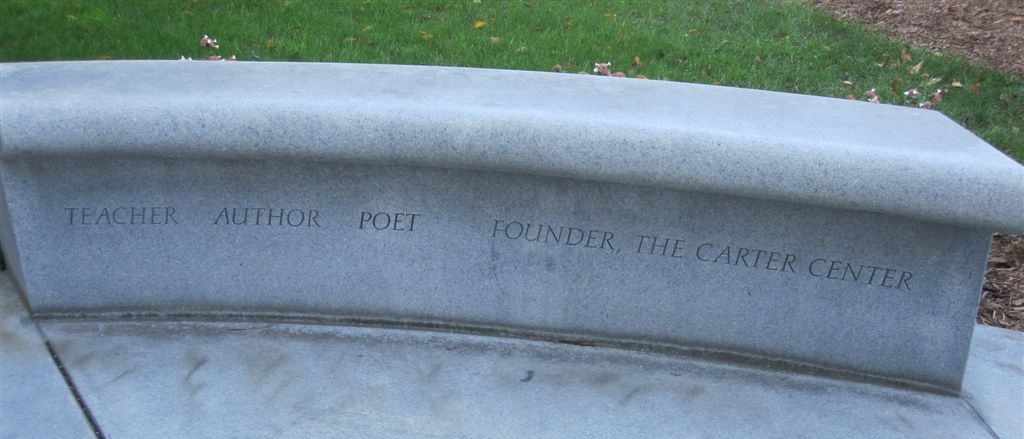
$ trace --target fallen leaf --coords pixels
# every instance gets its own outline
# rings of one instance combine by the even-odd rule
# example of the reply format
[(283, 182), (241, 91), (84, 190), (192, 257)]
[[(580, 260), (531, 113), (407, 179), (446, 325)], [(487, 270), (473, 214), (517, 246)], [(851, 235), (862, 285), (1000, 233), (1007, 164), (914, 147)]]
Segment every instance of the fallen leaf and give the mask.
[(899, 56), (902, 61), (911, 61), (912, 57), (909, 51), (908, 51), (904, 48), (902, 48)]
[(639, 74), (634, 78), (644, 80), (648, 79), (645, 75), (641, 74)]
[(563, 70), (562, 66), (559, 64), (555, 64), (553, 68), (553, 71), (561, 73)]
[(854, 85), (852, 81), (846, 80), (845, 80), (841, 82), (845, 85), (850, 86)]
[(201, 39), (199, 43), (201, 47), (206, 47), (219, 48), (217, 40), (208, 36), (209, 35), (204, 35)]
[(941, 81), (942, 78), (940, 77), (933, 77), (935, 78), (931, 78), (927, 83), (927, 85), (931, 86)]
[(488, 24), (484, 21), (478, 20), (474, 23), (473, 27), (476, 29), (479, 29), (487, 25)]
[(909, 73), (914, 75), (918, 74), (918, 73), (923, 65), (923, 61), (920, 62), (909, 69)]
[(982, 84), (979, 82), (975, 82), (977, 83), (972, 84), (970, 88), (970, 91), (973, 92), (978, 92), (980, 89)]
[(880, 103), (880, 100), (878, 96), (877, 97), (876, 89), (872, 88), (864, 93), (864, 97), (866, 98), (868, 102), (875, 103)]
[(272, 38), (268, 38), (265, 43), (267, 47), (271, 47), (271, 48), (275, 47), (275, 40)]
[(64, 16), (67, 21), (73, 21), (77, 20), (77, 17), (74, 15), (68, 14)]
[(602, 15), (607, 18), (611, 18), (615, 16), (615, 14), (611, 12), (607, 11), (602, 14)]
[(641, 60), (639, 56), (634, 56), (633, 59), (633, 66), (637, 68), (638, 68), (642, 65)]
[(958, 88), (963, 86), (961, 82), (957, 80), (953, 80), (950, 85), (950, 86), (954, 87), (958, 87)]
[(501, 38), (492, 36), (491, 38), (490, 36), (490, 42), (493, 44), (500, 44), (502, 40)]
[(420, 38), (423, 40), (429, 40), (433, 38), (433, 36), (431, 32), (427, 31), (419, 31)]
[(901, 93), (902, 89), (902, 82), (901, 78), (897, 77), (891, 81), (890, 85), (891, 89), (894, 94), (898, 94)]

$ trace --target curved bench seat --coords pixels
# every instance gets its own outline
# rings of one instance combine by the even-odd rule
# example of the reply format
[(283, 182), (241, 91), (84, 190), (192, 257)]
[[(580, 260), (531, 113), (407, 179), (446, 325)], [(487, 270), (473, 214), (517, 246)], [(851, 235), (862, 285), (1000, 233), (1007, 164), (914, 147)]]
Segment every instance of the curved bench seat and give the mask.
[(1024, 168), (937, 112), (806, 96), (700, 85), (541, 73), (433, 67), (291, 63), (138, 62), (5, 63), (0, 71), (0, 180), (4, 195), (3, 251), (34, 315), (44, 318), (133, 317), (256, 318), (428, 327), (673, 351), (702, 351), (787, 362), (957, 392), (962, 381), (991, 231), (1024, 232)]

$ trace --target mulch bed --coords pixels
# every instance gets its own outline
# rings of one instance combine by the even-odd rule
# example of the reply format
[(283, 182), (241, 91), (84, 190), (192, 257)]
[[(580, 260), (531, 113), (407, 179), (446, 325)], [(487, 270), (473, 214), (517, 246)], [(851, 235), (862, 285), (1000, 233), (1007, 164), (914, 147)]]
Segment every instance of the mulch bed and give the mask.
[[(889, 35), (933, 50), (965, 56), (987, 66), (1024, 75), (1024, 0), (811, 0), (820, 8), (832, 11), (844, 19), (862, 22)], [(990, 251), (977, 321), (988, 325), (1024, 331), (1024, 236), (995, 234)]]
[(995, 234), (988, 261), (983, 290), (983, 297), (977, 319), (979, 323), (1024, 331), (1024, 236)]
[(811, 0), (820, 8), (833, 11), (842, 18), (867, 24), (890, 35), (936, 51), (964, 56), (987, 66), (1024, 75), (1024, 1), (1020, 0)]

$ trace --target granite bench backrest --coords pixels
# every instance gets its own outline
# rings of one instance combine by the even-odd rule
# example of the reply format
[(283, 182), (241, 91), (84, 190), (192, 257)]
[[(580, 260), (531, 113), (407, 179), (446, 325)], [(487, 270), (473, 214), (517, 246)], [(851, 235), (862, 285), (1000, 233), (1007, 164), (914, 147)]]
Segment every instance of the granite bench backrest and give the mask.
[(550, 339), (747, 359), (957, 391), (963, 374), (992, 230), (1024, 231), (1024, 168), (936, 111), (734, 88), (563, 74), (432, 67), (285, 63), (139, 62), (6, 63), (0, 71), (0, 166), (4, 212), (0, 238), (11, 272), (38, 318), (243, 318), (409, 326)]

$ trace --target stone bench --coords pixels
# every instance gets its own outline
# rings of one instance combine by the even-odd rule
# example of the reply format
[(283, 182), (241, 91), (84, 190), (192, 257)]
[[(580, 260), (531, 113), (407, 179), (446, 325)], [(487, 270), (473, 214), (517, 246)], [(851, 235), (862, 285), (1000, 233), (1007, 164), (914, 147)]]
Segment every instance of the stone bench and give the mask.
[(843, 100), (722, 87), (559, 74), (434, 67), (279, 63), (125, 62), (6, 63), (0, 71), (0, 166), (3, 197), (2, 248), (11, 273), (36, 319), (196, 319), (312, 322), (430, 329), (520, 337), (769, 364), (954, 393), (960, 390), (992, 231), (1024, 233), (1024, 168), (938, 112)]

